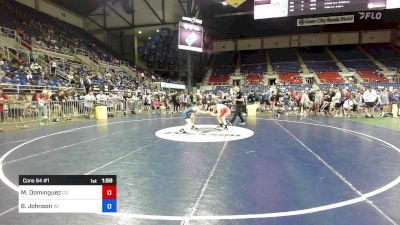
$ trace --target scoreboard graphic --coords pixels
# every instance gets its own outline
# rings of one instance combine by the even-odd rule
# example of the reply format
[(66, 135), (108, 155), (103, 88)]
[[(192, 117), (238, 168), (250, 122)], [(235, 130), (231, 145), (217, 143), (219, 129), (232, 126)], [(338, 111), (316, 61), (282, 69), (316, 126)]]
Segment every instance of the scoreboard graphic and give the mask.
[(18, 208), (20, 213), (113, 213), (117, 212), (117, 181), (115, 175), (19, 175), (19, 204)]
[(347, 12), (378, 10), (391, 9), (400, 8), (400, 0), (254, 0), (254, 19), (260, 19), (304, 15), (323, 14)]
[(203, 27), (200, 25), (188, 22), (184, 22), (182, 21), (180, 22), (179, 23), (179, 29), (178, 48), (180, 49), (201, 52), (203, 51)]

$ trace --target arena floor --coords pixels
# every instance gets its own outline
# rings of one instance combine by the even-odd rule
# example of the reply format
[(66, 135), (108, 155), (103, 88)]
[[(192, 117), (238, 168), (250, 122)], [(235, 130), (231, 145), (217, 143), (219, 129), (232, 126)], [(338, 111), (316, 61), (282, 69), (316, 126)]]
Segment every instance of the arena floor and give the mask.
[[(169, 116), (141, 116), (109, 119), (107, 123), (89, 122), (0, 134), (0, 147), (2, 175), (0, 169), (0, 225), (55, 225), (59, 224), (86, 225), (136, 224), (145, 225), (213, 224), (217, 225), (294, 225), (298, 224), (349, 225), (373, 225), (400, 224), (400, 148), (400, 131), (338, 118), (309, 117), (305, 118), (283, 118), (276, 120), (270, 117), (249, 118), (245, 127), (255, 133), (250, 137), (234, 141), (208, 142), (196, 142), (196, 137), (188, 138), (189, 142), (179, 142), (162, 139), (154, 134), (161, 129), (183, 125), (183, 119)], [(19, 174), (115, 174), (118, 178), (118, 213), (114, 215), (90, 214), (18, 214), (18, 194), (15, 190)], [(197, 124), (215, 124), (215, 118), (198, 118)]]

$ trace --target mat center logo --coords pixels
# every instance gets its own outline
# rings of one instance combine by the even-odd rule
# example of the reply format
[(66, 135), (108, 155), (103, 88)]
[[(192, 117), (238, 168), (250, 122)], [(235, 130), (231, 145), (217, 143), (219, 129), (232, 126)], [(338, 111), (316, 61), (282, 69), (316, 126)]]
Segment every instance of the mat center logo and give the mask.
[(184, 142), (221, 142), (238, 140), (248, 138), (252, 136), (254, 132), (248, 129), (240, 127), (233, 126), (229, 126), (227, 130), (220, 128), (216, 125), (196, 125), (196, 129), (188, 130), (187, 132), (183, 132), (180, 130), (186, 127), (180, 126), (166, 128), (158, 131), (155, 134), (157, 137), (168, 140)]

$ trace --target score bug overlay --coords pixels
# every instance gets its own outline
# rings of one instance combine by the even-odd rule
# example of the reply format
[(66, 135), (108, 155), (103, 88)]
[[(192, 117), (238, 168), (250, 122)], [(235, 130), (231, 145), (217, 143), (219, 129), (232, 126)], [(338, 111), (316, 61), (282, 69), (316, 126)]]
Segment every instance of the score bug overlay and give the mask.
[(19, 175), (19, 212), (22, 213), (110, 213), (117, 212), (117, 177), (114, 175)]

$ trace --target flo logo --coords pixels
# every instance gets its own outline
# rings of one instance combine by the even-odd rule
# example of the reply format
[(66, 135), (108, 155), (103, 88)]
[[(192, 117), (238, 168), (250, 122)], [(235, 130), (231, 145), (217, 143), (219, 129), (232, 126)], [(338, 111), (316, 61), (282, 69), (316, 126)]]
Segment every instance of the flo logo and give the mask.
[(221, 142), (238, 140), (247, 138), (253, 136), (254, 132), (250, 130), (245, 128), (232, 126), (228, 127), (228, 130), (224, 130), (219, 128), (215, 125), (197, 125), (195, 130), (190, 130), (185, 133), (180, 131), (180, 130), (185, 127), (181, 126), (167, 128), (160, 130), (155, 133), (156, 136), (167, 140), (185, 142)]
[(382, 13), (380, 12), (359, 12), (360, 16), (360, 20), (366, 20), (370, 19), (374, 20), (378, 20), (382, 19)]

